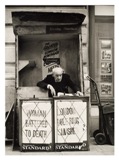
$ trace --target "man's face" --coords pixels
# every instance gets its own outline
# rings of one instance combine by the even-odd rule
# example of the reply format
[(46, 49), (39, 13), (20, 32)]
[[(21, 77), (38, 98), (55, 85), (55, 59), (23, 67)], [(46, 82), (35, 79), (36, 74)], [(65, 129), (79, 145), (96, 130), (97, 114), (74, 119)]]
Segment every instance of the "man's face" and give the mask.
[(57, 73), (59, 72), (55, 73), (54, 72), (53, 76), (55, 80), (55, 82), (61, 82), (62, 78), (62, 73), (61, 72)]

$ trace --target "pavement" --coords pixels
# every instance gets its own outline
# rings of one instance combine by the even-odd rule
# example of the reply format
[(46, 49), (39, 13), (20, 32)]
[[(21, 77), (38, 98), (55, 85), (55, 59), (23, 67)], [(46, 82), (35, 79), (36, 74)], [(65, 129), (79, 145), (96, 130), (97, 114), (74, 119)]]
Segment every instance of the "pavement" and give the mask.
[(6, 145), (5, 146), (5, 155), (114, 155), (114, 150), (115, 146), (113, 145), (108, 144), (102, 145), (97, 145), (94, 139), (95, 138), (90, 138), (90, 150), (88, 151), (75, 151), (65, 152), (67, 151), (61, 152), (21, 152), (18, 150), (14, 150), (13, 152), (13, 147), (11, 143), (10, 143)]

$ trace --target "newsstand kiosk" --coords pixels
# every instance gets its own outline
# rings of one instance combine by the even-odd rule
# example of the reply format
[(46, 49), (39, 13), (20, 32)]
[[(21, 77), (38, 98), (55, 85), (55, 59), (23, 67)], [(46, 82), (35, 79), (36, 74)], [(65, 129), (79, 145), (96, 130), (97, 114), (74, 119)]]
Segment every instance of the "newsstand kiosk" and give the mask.
[(14, 138), (13, 149), (19, 149), (22, 151), (74, 151), (89, 150), (89, 123), (89, 97), (81, 96), (83, 97), (69, 96), (55, 97), (50, 99), (47, 92), (37, 87), (36, 86), (37, 82), (43, 79), (46, 75), (51, 73), (53, 68), (59, 63), (64, 69), (71, 77), (74, 82), (81, 87), (81, 91), (83, 92), (82, 64), (81, 51), (81, 25), (84, 20), (85, 15), (77, 13), (69, 13), (37, 12), (12, 12), (13, 28), (15, 36), (16, 48), (16, 94), (16, 101), (14, 119)]

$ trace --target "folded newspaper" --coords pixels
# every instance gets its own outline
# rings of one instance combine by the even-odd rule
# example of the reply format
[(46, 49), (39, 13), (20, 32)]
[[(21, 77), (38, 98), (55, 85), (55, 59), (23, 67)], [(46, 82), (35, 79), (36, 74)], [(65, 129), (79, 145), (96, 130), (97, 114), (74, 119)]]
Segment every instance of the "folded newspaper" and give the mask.
[(68, 93), (58, 92), (57, 96), (59, 97), (62, 96), (78, 96), (76, 94), (72, 93)]

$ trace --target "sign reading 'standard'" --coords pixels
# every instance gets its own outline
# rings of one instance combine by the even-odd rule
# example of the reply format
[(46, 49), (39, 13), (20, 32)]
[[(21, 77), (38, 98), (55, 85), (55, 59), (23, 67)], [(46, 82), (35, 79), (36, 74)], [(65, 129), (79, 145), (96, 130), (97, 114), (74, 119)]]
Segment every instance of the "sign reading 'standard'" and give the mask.
[(88, 110), (87, 103), (88, 102), (77, 99), (71, 98), (65, 99), (56, 98), (54, 101), (55, 107), (55, 150), (60, 151), (68, 151), (72, 150), (76, 151), (83, 150), (88, 150), (88, 118), (87, 120)]
[(52, 141), (52, 132), (51, 115), (51, 102), (49, 101), (38, 101), (34, 100), (36, 101), (24, 101), (23, 100), (21, 108), (22, 106), (22, 150), (25, 151), (35, 150), (36, 151), (48, 151), (52, 149), (51, 143)]

